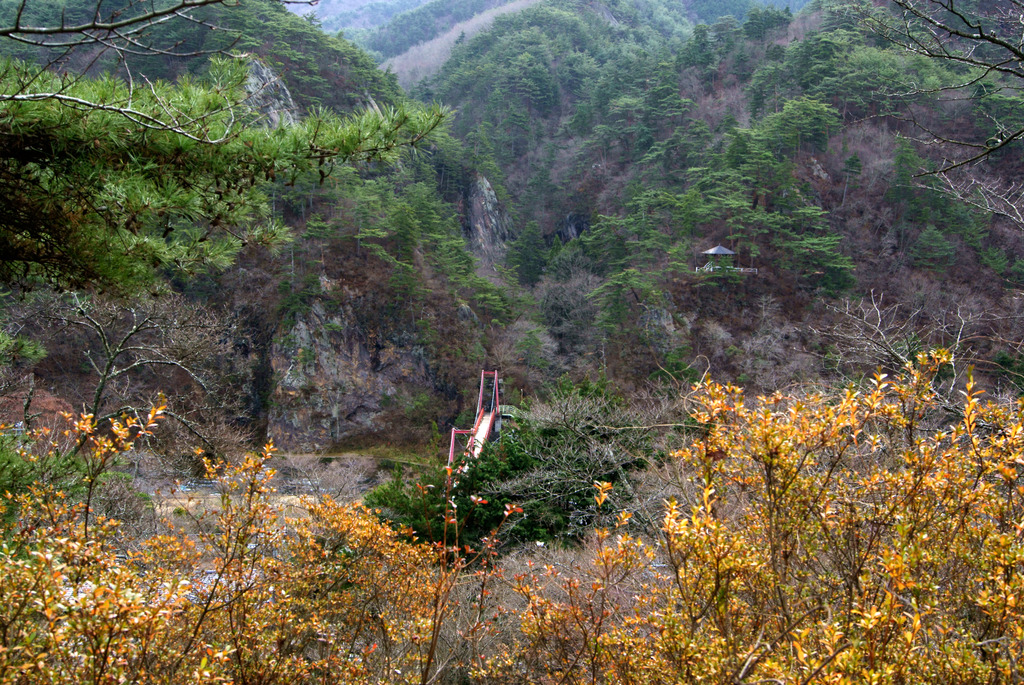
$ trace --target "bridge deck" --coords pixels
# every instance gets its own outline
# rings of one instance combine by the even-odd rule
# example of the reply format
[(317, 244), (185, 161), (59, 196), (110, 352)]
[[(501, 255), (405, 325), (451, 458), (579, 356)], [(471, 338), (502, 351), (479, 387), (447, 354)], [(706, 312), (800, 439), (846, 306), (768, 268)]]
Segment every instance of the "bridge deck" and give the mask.
[[(496, 425), (500, 412), (499, 381), (497, 371), (482, 371), (475, 423), (472, 430), (452, 429), (450, 451), (448, 461), (448, 467), (454, 466), (457, 451), (458, 436), (463, 435), (471, 436), (467, 447), (461, 453), (468, 457), (477, 458), (480, 454), (485, 444), (495, 431)], [(491, 388), (487, 387), (489, 378), (491, 382)]]

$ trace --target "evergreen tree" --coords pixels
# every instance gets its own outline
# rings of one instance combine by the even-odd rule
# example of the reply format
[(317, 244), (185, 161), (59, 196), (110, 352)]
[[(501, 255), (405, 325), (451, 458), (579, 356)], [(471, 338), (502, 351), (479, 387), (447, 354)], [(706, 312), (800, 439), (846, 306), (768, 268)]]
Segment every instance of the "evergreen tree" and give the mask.
[(537, 222), (529, 222), (520, 235), (512, 244), (509, 251), (508, 262), (515, 269), (521, 284), (532, 286), (538, 282), (543, 272), (546, 260), (546, 246)]
[[(260, 127), (259, 116), (247, 102), (248, 60), (207, 59), (224, 34), (209, 31), (211, 14), (223, 9), (221, 0), (175, 0), (164, 3), (103, 3), (92, 0), (70, 0), (62, 7), (25, 0), (0, 5), (0, 52), (15, 53), (18, 45), (31, 47), (20, 53), (44, 63), (7, 58), (0, 65), (0, 186), (0, 282), (27, 284), (43, 281), (59, 287), (95, 286), (127, 290), (149, 281), (157, 270), (191, 270), (225, 265), (244, 244), (280, 242), (284, 232), (271, 215), (265, 188), (277, 178), (294, 182), (310, 171), (321, 180), (348, 161), (394, 159), (400, 147), (417, 143), (445, 118), (442, 108), (377, 107), (342, 118), (328, 112), (315, 113), (298, 125), (271, 130)], [(201, 78), (182, 74), (175, 85), (152, 77), (144, 88), (133, 78), (75, 76), (67, 66), (51, 71), (56, 55), (69, 63), (98, 69), (131, 58), (123, 74), (131, 77), (137, 67), (158, 75), (160, 63), (203, 59)], [(311, 32), (316, 29), (267, 0), (246, 0), (253, 14), (285, 12), (288, 27), (297, 22)]]
[(951, 264), (955, 258), (956, 251), (954, 247), (935, 226), (929, 225), (920, 233), (911, 250), (911, 255), (915, 264), (927, 268), (935, 270), (943, 270)]

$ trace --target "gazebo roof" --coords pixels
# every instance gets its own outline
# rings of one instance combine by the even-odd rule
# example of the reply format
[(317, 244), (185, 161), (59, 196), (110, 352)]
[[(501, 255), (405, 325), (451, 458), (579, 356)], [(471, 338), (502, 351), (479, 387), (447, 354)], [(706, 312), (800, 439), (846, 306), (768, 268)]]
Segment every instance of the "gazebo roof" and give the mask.
[(728, 249), (721, 245), (717, 245), (716, 247), (710, 249), (703, 252), (702, 254), (709, 255), (735, 255), (736, 253)]

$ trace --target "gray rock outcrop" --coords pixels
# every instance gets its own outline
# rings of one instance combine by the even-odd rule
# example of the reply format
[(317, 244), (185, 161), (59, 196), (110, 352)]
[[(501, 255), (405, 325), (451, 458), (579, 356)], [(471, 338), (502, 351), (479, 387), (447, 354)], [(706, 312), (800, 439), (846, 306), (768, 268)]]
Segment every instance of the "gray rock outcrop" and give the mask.
[(582, 214), (570, 213), (565, 218), (554, 235), (564, 244), (569, 242), (578, 238), (586, 231), (590, 228), (590, 220), (588, 216)]
[(363, 330), (349, 304), (333, 312), (318, 300), (308, 313), (299, 317), (288, 335), (273, 344), (271, 362), (277, 382), (272, 395), (268, 419), (269, 435), (282, 450), (294, 452), (320, 452), (350, 437), (387, 433), (387, 406), (410, 387), (431, 388), (431, 379), (425, 353), (411, 336), (396, 332), (384, 339), (377, 333)]
[(272, 69), (254, 56), (250, 56), (249, 65), (249, 74), (245, 88), (249, 96), (246, 100), (246, 104), (259, 114), (262, 122), (271, 129), (284, 125), (291, 125), (298, 122), (298, 108), (287, 87)]
[(467, 192), (463, 228), (463, 232), (472, 253), (479, 259), (483, 273), (493, 273), (493, 265), (503, 263), (507, 247), (507, 242), (511, 239), (513, 226), (511, 217), (499, 201), (493, 188), (487, 178), (478, 173)]

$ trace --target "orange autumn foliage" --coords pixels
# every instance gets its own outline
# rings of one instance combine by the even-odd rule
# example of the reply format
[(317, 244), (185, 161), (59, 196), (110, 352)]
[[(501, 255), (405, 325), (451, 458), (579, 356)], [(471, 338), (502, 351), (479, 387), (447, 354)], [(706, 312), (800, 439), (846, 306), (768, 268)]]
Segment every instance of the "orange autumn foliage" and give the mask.
[(876, 378), (865, 390), (797, 398), (776, 395), (748, 401), (739, 389), (710, 383), (700, 388), (694, 415), (704, 434), (672, 457), (684, 463), (700, 497), (692, 502), (667, 501), (657, 538), (643, 542), (627, 534), (599, 534), (591, 563), (568, 571), (551, 568), (518, 576), (516, 588), (522, 598), (520, 643), (496, 655), (477, 675), (492, 682), (637, 683), (1005, 683), (1021, 681), (1019, 658), (1024, 650), (1024, 405), (987, 405), (969, 384), (951, 426), (939, 427), (951, 408), (935, 391), (933, 382), (949, 355), (939, 352), (923, 357), (899, 379)]
[[(359, 504), (340, 504), (328, 498), (307, 501), (303, 515), (287, 520), (270, 500), (272, 446), (260, 454), (247, 456), (240, 464), (209, 472), (219, 482), (220, 506), (196, 520), (198, 532), (188, 534), (169, 525), (165, 533), (140, 542), (139, 550), (123, 558), (112, 553), (118, 522), (88, 517), (86, 504), (71, 505), (63, 494), (38, 488), (17, 499), (20, 517), (0, 552), (0, 683), (240, 683), (433, 682), (451, 656), (439, 647), (436, 627), (448, 618), (450, 589), (463, 574), (463, 564), (438, 565), (438, 549), (423, 543), (412, 543)], [(74, 429), (88, 447), (83, 458), (89, 464), (109, 463), (114, 454), (131, 446), (130, 438), (154, 428), (158, 410), (144, 427), (115, 423), (110, 437), (100, 436), (88, 416), (76, 421)]]
[[(536, 564), (506, 578), (488, 549), (474, 558), (452, 543), (431, 544), (394, 530), (365, 508), (324, 498), (306, 501), (302, 514), (286, 518), (270, 499), (271, 449), (220, 472), (221, 502), (190, 534), (171, 526), (123, 559), (110, 553), (117, 522), (86, 517), (85, 506), (41, 487), (20, 498), (18, 521), (0, 551), (0, 684), (15, 683), (534, 683), (1007, 683), (1020, 681), (1019, 655), (1024, 653), (1024, 404), (988, 404), (971, 384), (955, 407), (934, 388), (947, 356), (939, 352), (920, 357), (899, 379), (877, 378), (865, 387), (831, 394), (745, 398), (740, 389), (709, 383), (697, 388), (692, 416), (699, 430), (672, 456), (687, 480), (654, 521), (622, 511), (615, 530), (600, 531), (570, 562)], [(87, 420), (77, 426), (88, 442), (88, 458), (100, 463), (154, 425), (156, 414), (137, 428), (114, 427), (116, 439), (98, 438)], [(612, 487), (596, 482), (596, 505), (606, 507), (615, 501)]]

